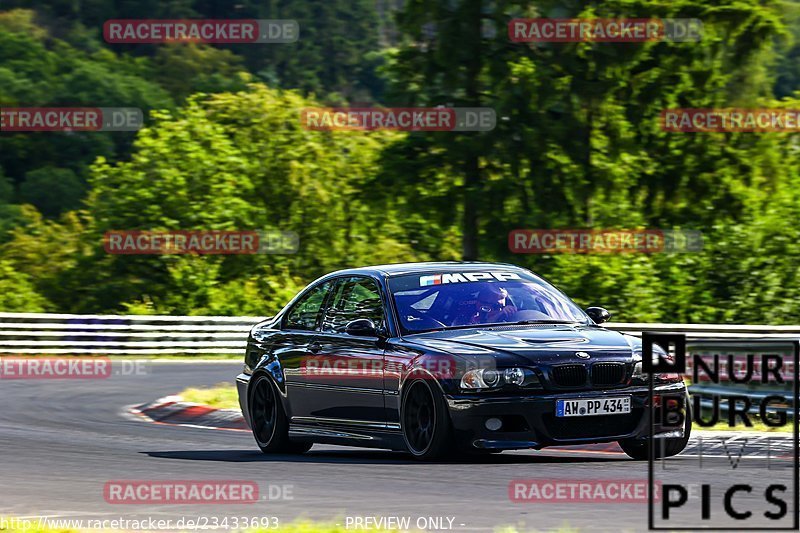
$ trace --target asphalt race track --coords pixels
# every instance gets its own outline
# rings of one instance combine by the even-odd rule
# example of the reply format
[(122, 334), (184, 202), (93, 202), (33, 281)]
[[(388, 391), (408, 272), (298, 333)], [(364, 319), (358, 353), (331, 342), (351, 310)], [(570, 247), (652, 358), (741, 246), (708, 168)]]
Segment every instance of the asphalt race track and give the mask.
[[(264, 456), (247, 433), (150, 424), (124, 414), (126, 406), (144, 403), (194, 385), (208, 385), (232, 380), (241, 367), (240, 363), (146, 363), (146, 375), (113, 376), (95, 380), (0, 380), (0, 449), (2, 453), (2, 483), (0, 487), (0, 516), (109, 519), (123, 517), (127, 519), (201, 517), (278, 517), (282, 523), (305, 517), (353, 526), (354, 517), (410, 517), (412, 525), (429, 517), (450, 517), (453, 531), (488, 530), (496, 526), (513, 525), (525, 530), (546, 530), (565, 526), (592, 531), (641, 531), (647, 528), (647, 504), (591, 501), (513, 502), (508, 495), (512, 480), (535, 479), (647, 481), (647, 463), (633, 461), (606, 445), (595, 450), (556, 450), (508, 452), (472, 461), (421, 464), (398, 453), (317, 445), (306, 456)], [(106, 503), (103, 486), (109, 480), (254, 480), (265, 497), (271, 486), (291, 486), (290, 497), (242, 505), (118, 505)], [(736, 483), (763, 484), (765, 479), (791, 479), (792, 463), (787, 449), (774, 448), (769, 459), (747, 452), (733, 470), (728, 453), (737, 459), (739, 446), (725, 451), (718, 446), (699, 463), (695, 446), (684, 455), (656, 465), (657, 475), (665, 482), (704, 482), (720, 488)], [(740, 495), (734, 500), (739, 508), (776, 509), (764, 503), (760, 490)], [(711, 503), (715, 520), (721, 520), (722, 504), (716, 500)], [(794, 505), (790, 486), (787, 496), (790, 512)], [(701, 526), (699, 517), (683, 516)]]

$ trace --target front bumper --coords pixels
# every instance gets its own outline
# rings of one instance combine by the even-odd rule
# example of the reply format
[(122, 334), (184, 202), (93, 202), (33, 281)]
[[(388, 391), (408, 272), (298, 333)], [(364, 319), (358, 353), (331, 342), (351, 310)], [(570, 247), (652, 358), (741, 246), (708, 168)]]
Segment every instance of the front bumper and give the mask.
[[(649, 390), (647, 386), (631, 386), (618, 389), (547, 393), (525, 396), (478, 396), (471, 395), (447, 396), (447, 402), (456, 437), (459, 441), (475, 448), (490, 449), (542, 448), (546, 446), (610, 442), (626, 439), (640, 439), (649, 437)], [(555, 416), (555, 407), (557, 399), (598, 399), (631, 395), (631, 413), (623, 414), (560, 418)], [(668, 394), (686, 396), (686, 386), (682, 383), (658, 385), (654, 389), (654, 395)], [(486, 428), (486, 420), (497, 417), (502, 423), (501, 428), (493, 431)], [(669, 433), (675, 435), (675, 427), (666, 428), (656, 422), (653, 433)], [(683, 416), (687, 416), (688, 401), (683, 403)], [(660, 420), (660, 410), (655, 407), (656, 421)]]

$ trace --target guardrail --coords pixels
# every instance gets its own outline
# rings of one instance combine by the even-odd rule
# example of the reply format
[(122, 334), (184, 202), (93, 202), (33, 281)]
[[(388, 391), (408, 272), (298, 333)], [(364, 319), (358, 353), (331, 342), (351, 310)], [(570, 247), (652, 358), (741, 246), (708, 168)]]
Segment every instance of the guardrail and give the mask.
[(760, 340), (779, 339), (800, 340), (800, 325), (784, 326), (762, 325), (698, 324), (660, 324), (638, 323), (607, 323), (606, 327), (625, 333), (640, 336), (643, 332), (674, 333), (686, 334), (687, 340), (710, 339), (737, 339)]
[[(266, 317), (178, 316), (132, 315), (87, 315), (31, 313), (0, 313), (0, 354), (45, 354), (104, 355), (243, 354), (247, 333), (252, 326)], [(747, 339), (751, 340), (784, 339), (800, 339), (800, 326), (680, 324), (608, 323), (607, 328), (639, 336), (644, 332), (683, 333), (690, 339)]]
[(0, 353), (28, 354), (119, 355), (158, 355), (181, 354), (201, 355), (218, 354), (243, 354), (246, 344), (247, 333), (252, 326), (267, 317), (177, 316), (138, 315), (92, 315), (25, 313), (0, 313)]

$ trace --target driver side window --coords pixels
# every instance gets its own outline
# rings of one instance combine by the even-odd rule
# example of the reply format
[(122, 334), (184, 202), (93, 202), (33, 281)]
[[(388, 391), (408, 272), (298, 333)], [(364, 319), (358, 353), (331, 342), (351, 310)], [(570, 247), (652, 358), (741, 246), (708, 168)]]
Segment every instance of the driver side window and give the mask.
[(339, 333), (343, 332), (347, 324), (353, 320), (365, 318), (371, 320), (376, 326), (380, 326), (384, 319), (384, 311), (379, 288), (376, 282), (369, 278), (348, 278), (339, 282), (334, 291), (331, 304), (326, 311), (322, 325), (322, 331), (333, 333)]
[(284, 327), (288, 329), (312, 331), (316, 328), (317, 323), (325, 298), (331, 287), (332, 282), (326, 282), (312, 289), (298, 301), (288, 313), (285, 319)]

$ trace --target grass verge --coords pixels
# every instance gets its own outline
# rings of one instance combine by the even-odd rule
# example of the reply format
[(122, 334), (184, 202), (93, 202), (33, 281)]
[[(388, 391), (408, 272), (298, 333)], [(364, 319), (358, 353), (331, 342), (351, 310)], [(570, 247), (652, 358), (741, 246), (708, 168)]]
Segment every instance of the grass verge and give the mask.
[[(244, 530), (244, 533), (351, 533), (353, 528), (347, 529), (344, 525), (321, 522), (305, 521), (300, 520), (275, 528), (264, 529), (260, 528)], [(0, 517), (0, 532), (39, 533), (80, 533), (85, 530), (73, 528), (61, 528), (39, 527), (34, 519), (28, 527), (10, 518)], [(515, 527), (504, 526), (494, 529), (498, 533), (519, 533), (520, 530)], [(567, 527), (562, 527), (550, 531), (550, 533), (579, 533), (578, 529)], [(372, 533), (397, 533), (402, 530), (388, 529), (360, 529)], [(92, 530), (96, 533), (100, 530)], [(538, 530), (529, 530), (533, 532)]]
[(726, 421), (720, 422), (712, 426), (707, 427), (701, 426), (696, 423), (693, 426), (693, 430), (702, 431), (750, 431), (759, 432), (782, 433), (792, 433), (794, 429), (793, 423), (791, 419), (787, 419), (787, 423), (782, 426), (774, 427), (766, 425), (757, 417), (751, 415), (750, 417), (753, 427), (748, 427), (743, 425), (740, 420), (737, 420), (737, 425), (731, 428)]
[(239, 409), (238, 394), (235, 386), (231, 383), (223, 382), (212, 387), (204, 388), (188, 388), (177, 394), (188, 402), (201, 404), (220, 409)]
[[(345, 528), (344, 526), (306, 521), (298, 521), (275, 528), (264, 529), (260, 528), (245, 530), (241, 530), (247, 533), (343, 533), (352, 531)], [(0, 532), (19, 533), (80, 533), (87, 530), (78, 528), (40, 527), (37, 520), (27, 521), (17, 520), (10, 518), (0, 517)], [(366, 529), (372, 533), (390, 533), (398, 530), (372, 529)], [(116, 531), (114, 530), (91, 530), (97, 533), (101, 531)], [(62, 519), (52, 519), (54, 523)]]

